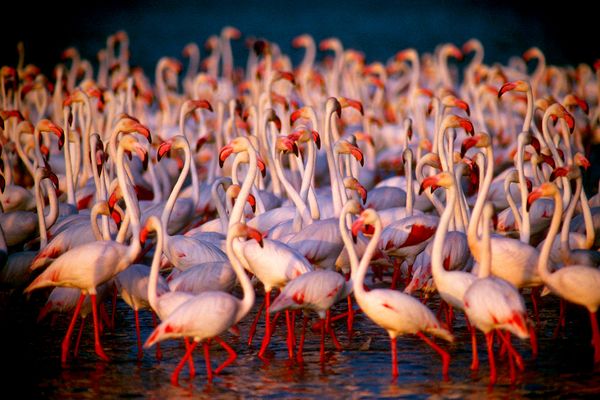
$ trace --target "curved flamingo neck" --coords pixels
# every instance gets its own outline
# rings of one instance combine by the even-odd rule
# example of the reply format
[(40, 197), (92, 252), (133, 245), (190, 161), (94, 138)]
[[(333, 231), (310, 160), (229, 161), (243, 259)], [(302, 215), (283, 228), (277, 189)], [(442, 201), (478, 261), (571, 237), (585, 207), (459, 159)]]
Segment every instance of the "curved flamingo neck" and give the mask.
[(183, 145), (180, 147), (184, 152), (184, 164), (182, 169), (174, 186), (171, 191), (161, 215), (161, 222), (165, 228), (167, 228), (172, 211), (187, 176), (190, 170), (191, 158), (191, 153), (188, 145)]
[[(64, 107), (63, 111), (64, 123), (65, 143), (63, 148), (64, 154), (65, 170), (65, 174), (67, 190), (67, 202), (73, 206), (76, 206), (75, 193), (74, 187), (73, 174), (70, 150), (70, 126), (68, 121), (70, 112), (68, 108)], [(87, 160), (87, 164), (90, 164), (89, 158), (86, 157), (85, 160)]]
[(141, 250), (141, 245), (139, 239), (140, 234), (139, 207), (136, 201), (132, 196), (129, 183), (126, 174), (124, 163), (124, 148), (120, 145), (117, 151), (117, 176), (119, 184), (123, 193), (123, 197), (126, 205), (126, 212), (130, 217), (130, 221), (132, 233), (132, 239), (128, 251), (128, 258), (132, 261), (137, 257)]
[(243, 294), (241, 301), (241, 306), (237, 311), (235, 319), (236, 323), (242, 319), (250, 310), (253, 306), (255, 301), (255, 292), (252, 284), (238, 258), (238, 253), (234, 250), (233, 241), (237, 238), (230, 230), (227, 235), (226, 246), (226, 253), (231, 264), (236, 274), (242, 288)]
[(443, 268), (443, 249), (450, 222), (454, 214), (454, 210), (456, 202), (456, 182), (454, 178), (452, 178), (453, 182), (447, 189), (447, 194), (448, 196), (446, 206), (440, 218), (440, 219), (433, 242), (431, 253), (431, 263), (432, 275), (435, 281), (443, 280), (449, 273)]
[(358, 301), (366, 295), (366, 292), (363, 286), (368, 266), (375, 252), (381, 235), (382, 227), (381, 221), (378, 217), (374, 224), (374, 232), (357, 267), (356, 277), (353, 281), (353, 289), (355, 297)]
[(250, 192), (258, 169), (257, 164), (257, 158), (256, 151), (249, 141), (247, 141), (247, 149), (249, 161), (248, 165), (249, 165), (247, 173), (242, 184), (238, 198), (234, 205), (230, 214), (229, 223), (229, 229), (235, 223), (241, 221), (243, 214), (244, 207)]
[[(579, 200), (582, 193), (583, 184), (581, 176), (579, 176), (575, 179), (576, 183), (575, 194), (570, 198), (570, 200), (566, 210), (564, 214), (564, 218), (562, 224), (562, 228), (560, 234), (560, 247), (561, 257), (563, 260), (568, 260), (568, 256), (570, 252), (569, 239), (570, 222), (571, 222), (575, 209), (576, 205)], [(586, 231), (586, 240), (587, 238), (587, 229)]]
[(163, 253), (164, 245), (164, 232), (162, 226), (158, 224), (153, 225), (156, 236), (156, 247), (153, 255), (148, 283), (148, 300), (153, 310), (158, 313), (159, 309), (157, 290), (160, 264), (160, 260)]
[(549, 269), (549, 258), (552, 246), (560, 227), (563, 213), (563, 205), (560, 191), (556, 190), (553, 196), (555, 203), (554, 212), (551, 221), (550, 227), (541, 249), (538, 261), (537, 270), (542, 280), (546, 283), (551, 277), (551, 273)]
[(480, 245), (477, 231), (479, 225), (484, 204), (487, 198), (493, 175), (493, 162), (494, 162), (492, 145), (488, 145), (486, 148), (486, 169), (484, 181), (479, 190), (475, 205), (472, 211), (471, 218), (469, 222), (467, 234), (468, 244), (475, 259), (478, 259), (480, 255)]
[[(517, 151), (516, 166), (518, 173), (520, 194), (521, 196), (520, 219), (521, 223), (520, 228), (520, 241), (524, 243), (529, 244), (531, 233), (531, 229), (529, 211), (526, 207), (528, 192), (526, 182), (526, 178), (524, 170), (524, 159), (525, 137), (530, 134), (524, 130), (518, 135), (517, 142)], [(519, 214), (518, 209), (514, 219), (517, 221), (517, 214)]]
[[(290, 183), (285, 176), (283, 170), (281, 163), (281, 159), (283, 154), (280, 152), (276, 159), (274, 166), (275, 170), (284, 189), (289, 199), (293, 202), (296, 207), (297, 212), (299, 213), (302, 218), (302, 222), (305, 226), (310, 225), (313, 221), (310, 215), (310, 213), (306, 205), (303, 201), (298, 193), (295, 189)], [(301, 228), (297, 220), (293, 230), (296, 232)]]

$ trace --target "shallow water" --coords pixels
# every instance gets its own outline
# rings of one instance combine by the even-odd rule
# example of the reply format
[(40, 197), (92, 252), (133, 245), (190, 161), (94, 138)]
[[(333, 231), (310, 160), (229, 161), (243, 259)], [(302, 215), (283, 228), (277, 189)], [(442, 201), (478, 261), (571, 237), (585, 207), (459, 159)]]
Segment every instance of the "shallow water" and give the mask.
[[(385, 332), (360, 313), (356, 316), (354, 337), (349, 342), (343, 320), (336, 322), (336, 332), (343, 347), (342, 351), (336, 351), (330, 340), (326, 339), (327, 360), (323, 365), (319, 361), (320, 334), (312, 332), (307, 333), (303, 364), (288, 360), (284, 324), (278, 324), (268, 352), (270, 363), (265, 363), (257, 357), (263, 330), (260, 322), (252, 347), (246, 345), (249, 328), (262, 297), (259, 288), (256, 306), (241, 323), (239, 338), (228, 333), (222, 336), (238, 353), (238, 358), (208, 384), (202, 350), (198, 347), (194, 354), (196, 377), (190, 378), (187, 366), (181, 373), (178, 387), (170, 383), (170, 375), (184, 353), (183, 341), (170, 340), (161, 343), (163, 356), (160, 362), (155, 359), (155, 347), (145, 351), (142, 359), (138, 361), (133, 310), (118, 298), (115, 328), (102, 333), (102, 342), (111, 362), (101, 362), (94, 352), (91, 323), (86, 324), (81, 341), (80, 354), (63, 368), (60, 362), (60, 344), (71, 316), (59, 315), (53, 323), (50, 317), (36, 324), (37, 313), (45, 300), (43, 292), (35, 293), (27, 300), (19, 293), (2, 292), (1, 308), (3, 356), (5, 388), (11, 387), (20, 393), (20, 398), (162, 398), (214, 397), (235, 398), (405, 398), (567, 398), (596, 397), (600, 395), (600, 376), (598, 367), (593, 367), (589, 319), (586, 311), (576, 306), (568, 306), (566, 327), (560, 339), (552, 338), (558, 315), (558, 300), (552, 296), (543, 297), (538, 330), (539, 342), (539, 356), (533, 360), (529, 343), (513, 339), (516, 348), (525, 361), (525, 369), (512, 384), (506, 359), (497, 359), (498, 381), (493, 387), (489, 383), (487, 357), (483, 335), (479, 335), (480, 370), (475, 372), (470, 371), (470, 339), (463, 316), (458, 315), (455, 325), (456, 340), (452, 345), (436, 340), (451, 356), (449, 380), (443, 381), (439, 355), (416, 336), (406, 336), (398, 339), (399, 378), (393, 380), (391, 374), (389, 340)], [(141, 311), (142, 341), (148, 337), (152, 329), (152, 320), (149, 311)], [(226, 353), (219, 345), (210, 347), (213, 368), (226, 359)], [(432, 310), (437, 310), (438, 300), (434, 297), (428, 304)], [(345, 303), (337, 306), (333, 315), (345, 311)], [(299, 335), (301, 324), (299, 315), (295, 324)]]

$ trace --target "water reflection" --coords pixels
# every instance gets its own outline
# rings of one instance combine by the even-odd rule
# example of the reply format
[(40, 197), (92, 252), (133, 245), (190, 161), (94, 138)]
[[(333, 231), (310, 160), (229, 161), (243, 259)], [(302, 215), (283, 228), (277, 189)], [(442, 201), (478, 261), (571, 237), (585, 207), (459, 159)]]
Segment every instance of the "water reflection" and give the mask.
[[(270, 363), (266, 364), (259, 360), (257, 354), (263, 329), (260, 323), (254, 345), (246, 346), (247, 334), (254, 313), (240, 324), (240, 337), (229, 334), (222, 336), (238, 353), (238, 359), (211, 382), (207, 382), (202, 350), (194, 353), (196, 376), (191, 379), (187, 367), (182, 370), (178, 387), (170, 384), (170, 375), (184, 353), (183, 340), (161, 342), (162, 359), (157, 362), (155, 349), (145, 349), (142, 359), (138, 360), (133, 311), (119, 299), (114, 330), (105, 330), (102, 339), (107, 354), (111, 359), (110, 363), (100, 362), (94, 352), (92, 326), (89, 321), (82, 335), (79, 355), (64, 368), (60, 367), (60, 344), (71, 316), (60, 315), (52, 325), (50, 318), (36, 325), (37, 312), (43, 303), (42, 295), (27, 301), (18, 295), (3, 296), (1, 316), (3, 323), (2, 343), (8, 348), (3, 362), (11, 367), (6, 376), (7, 382), (20, 386), (27, 397), (91, 399), (104, 398), (195, 398), (199, 397), (268, 398), (398, 398), (510, 398), (591, 396), (600, 394), (598, 371), (593, 368), (587, 312), (574, 306), (569, 307), (564, 335), (556, 339), (552, 338), (558, 315), (558, 300), (551, 297), (544, 298), (539, 333), (539, 356), (533, 360), (529, 343), (513, 340), (514, 345), (525, 361), (525, 371), (518, 373), (515, 384), (510, 383), (508, 363), (503, 359), (498, 360), (498, 384), (489, 387), (487, 356), (483, 337), (479, 341), (480, 369), (476, 373), (469, 370), (471, 358), (470, 341), (463, 317), (459, 315), (455, 330), (456, 342), (446, 347), (452, 357), (449, 380), (443, 382), (439, 355), (417, 337), (407, 336), (398, 339), (399, 378), (391, 379), (389, 339), (386, 333), (360, 314), (356, 316), (354, 337), (349, 341), (343, 320), (337, 323), (338, 337), (343, 347), (343, 351), (335, 351), (330, 341), (326, 340), (327, 358), (322, 366), (319, 361), (320, 333), (307, 331), (303, 363), (288, 360), (284, 324), (277, 328), (268, 351)], [(152, 331), (152, 318), (148, 312), (140, 312), (143, 340)], [(211, 348), (211, 360), (214, 366), (226, 359), (227, 353), (215, 343)], [(428, 305), (435, 310), (438, 304), (434, 301)], [(301, 324), (297, 318), (298, 335)], [(338, 313), (346, 307), (341, 304)]]

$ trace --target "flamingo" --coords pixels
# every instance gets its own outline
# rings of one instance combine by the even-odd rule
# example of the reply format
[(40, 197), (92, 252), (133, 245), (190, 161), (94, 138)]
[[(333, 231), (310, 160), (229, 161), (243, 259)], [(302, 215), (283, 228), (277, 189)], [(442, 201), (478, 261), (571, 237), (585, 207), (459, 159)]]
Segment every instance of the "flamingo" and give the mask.
[[(447, 330), (443, 328), (433, 313), (423, 304), (411, 296), (392, 289), (377, 289), (366, 291), (363, 286), (368, 265), (380, 239), (382, 228), (381, 222), (376, 211), (372, 209), (366, 209), (360, 213), (359, 217), (353, 222), (352, 231), (353, 236), (357, 236), (358, 231), (365, 225), (370, 225), (374, 227), (373, 235), (358, 266), (356, 276), (353, 280), (353, 290), (355, 298), (362, 311), (375, 323), (386, 330), (391, 340), (392, 364), (392, 375), (395, 379), (398, 375), (396, 339), (399, 335), (408, 334), (416, 334), (442, 356), (442, 372), (445, 379), (448, 375), (450, 358), (449, 354), (427, 337), (423, 332), (432, 334), (450, 342), (454, 340), (453, 335)], [(353, 245), (345, 236), (344, 241), (348, 249)]]
[(236, 324), (247, 315), (254, 303), (255, 293), (251, 283), (240, 261), (241, 255), (235, 251), (233, 244), (234, 239), (243, 237), (256, 240), (259, 245), (263, 242), (261, 233), (239, 222), (231, 226), (228, 231), (226, 243), (227, 254), (230, 261), (242, 286), (243, 294), (242, 299), (221, 291), (207, 291), (200, 294), (183, 303), (155, 328), (144, 344), (147, 348), (160, 341), (171, 338), (184, 337), (193, 337), (194, 343), (190, 346), (171, 376), (171, 383), (177, 385), (179, 372), (197, 344), (203, 341), (207, 371), (208, 382), (212, 380), (213, 373), (210, 363), (208, 341), (214, 339), (227, 350), (229, 357), (213, 371), (218, 375), (223, 369), (234, 361), (237, 356), (234, 350), (218, 336)]
[[(441, 216), (439, 225), (434, 238), (431, 253), (431, 266), (433, 279), (437, 290), (441, 298), (449, 305), (454, 308), (464, 311), (463, 295), (477, 277), (469, 272), (459, 271), (446, 271), (443, 264), (442, 255), (444, 245), (447, 235), (448, 226), (453, 215), (457, 197), (457, 193), (456, 182), (452, 173), (447, 172), (443, 172), (439, 174), (425, 179), (422, 183), (421, 189), (433, 186), (437, 187), (441, 186), (447, 188), (447, 203), (444, 212)], [(474, 341), (472, 349), (476, 349), (476, 344)], [(472, 337), (475, 337), (471, 328)], [(449, 326), (452, 321), (447, 321)], [(475, 360), (475, 353), (473, 359)]]
[(544, 197), (550, 197), (554, 199), (556, 211), (552, 218), (550, 227), (544, 244), (541, 250), (537, 265), (538, 272), (546, 287), (554, 294), (565, 300), (578, 305), (584, 306), (589, 312), (592, 332), (592, 343), (594, 350), (594, 364), (600, 363), (600, 334), (596, 315), (600, 302), (600, 292), (598, 288), (600, 284), (600, 269), (584, 265), (570, 264), (551, 272), (548, 261), (553, 241), (557, 234), (561, 223), (563, 206), (561, 193), (553, 182), (545, 182), (530, 193), (527, 200), (528, 206), (538, 199)]
[[(117, 274), (132, 264), (141, 252), (141, 245), (138, 239), (140, 227), (139, 220), (133, 198), (129, 190), (124, 190), (124, 195), (135, 239), (128, 245), (113, 241), (97, 241), (84, 244), (74, 248), (55, 259), (23, 292), (28, 293), (34, 290), (46, 287), (54, 286), (75, 287), (82, 291), (72, 319), (62, 343), (61, 363), (66, 363), (69, 349), (71, 336), (81, 305), (88, 294), (91, 298), (94, 323), (95, 352), (103, 360), (109, 360), (102, 347), (99, 334), (96, 302), (97, 286), (111, 279)], [(127, 181), (124, 164), (125, 151), (136, 151), (142, 159), (146, 156), (145, 149), (133, 136), (125, 136), (120, 140), (117, 152), (117, 177), (122, 188), (127, 188)]]
[[(490, 249), (494, 244), (490, 239), (489, 224), (493, 211), (493, 206), (489, 202), (484, 205), (483, 216), (483, 223), (482, 242), (480, 246), (481, 256), (480, 267), (478, 277), (465, 292), (463, 297), (464, 309), (470, 322), (484, 333), (486, 338), (490, 368), (490, 384), (495, 384), (497, 377), (493, 349), (493, 331), (497, 331), (499, 336), (508, 348), (511, 370), (511, 383), (515, 378), (514, 373), (513, 358), (519, 368), (523, 368), (521, 356), (513, 349), (509, 336), (505, 336), (500, 330), (505, 330), (523, 339), (529, 338), (528, 322), (524, 300), (514, 285), (500, 278), (490, 275), (492, 256)], [(475, 367), (479, 366), (476, 360), (476, 347), (473, 352)]]

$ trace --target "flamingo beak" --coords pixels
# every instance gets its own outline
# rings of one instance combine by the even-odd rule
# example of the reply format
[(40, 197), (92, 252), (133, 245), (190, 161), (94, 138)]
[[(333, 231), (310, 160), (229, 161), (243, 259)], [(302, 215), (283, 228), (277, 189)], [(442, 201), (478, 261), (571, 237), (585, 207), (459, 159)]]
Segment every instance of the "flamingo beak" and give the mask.
[(151, 133), (149, 129), (145, 126), (139, 123), (138, 123), (134, 125), (134, 130), (141, 134), (142, 135), (147, 139), (150, 144), (152, 143)]
[(434, 175), (435, 176), (431, 176), (424, 178), (421, 184), (419, 191), (419, 196), (423, 193), (425, 189), (430, 188), (431, 188), (431, 192), (434, 192), (439, 186), (437, 185), (438, 179), (438, 177)]
[(172, 145), (172, 141), (168, 140), (166, 141), (161, 143), (158, 148), (157, 151), (157, 161), (160, 161), (164, 155), (168, 153), (170, 150)]
[(575, 126), (575, 122), (574, 117), (568, 112), (564, 114), (564, 119), (566, 122), (569, 128), (569, 133), (573, 133)]
[(250, 194), (248, 194), (247, 201), (250, 205), (252, 209), (253, 213), (257, 212), (256, 211), (256, 199), (254, 195)]
[(470, 115), (470, 108), (467, 102), (463, 101), (464, 100), (457, 99), (455, 103), (456, 106), (464, 110), (469, 117)]
[(364, 166), (364, 157), (362, 152), (358, 147), (354, 146), (352, 146), (350, 150), (351, 153), (360, 164), (362, 166)]
[(463, 142), (461, 146), (461, 157), (465, 157), (464, 156), (468, 150), (477, 144), (478, 140), (476, 137), (467, 137)]
[(473, 136), (474, 134), (474, 128), (472, 122), (469, 120), (464, 118), (460, 118), (459, 124), (469, 135)]
[(553, 170), (550, 176), (550, 181), (554, 181), (556, 178), (561, 177), (565, 177), (568, 173), (568, 168), (564, 167), (558, 167)]
[(143, 227), (141, 231), (140, 230), (140, 234), (139, 238), (141, 246), (144, 247), (148, 237), (148, 231), (147, 227)]
[(197, 108), (201, 108), (206, 109), (212, 112), (213, 112), (213, 108), (210, 102), (207, 100), (201, 99), (203, 100), (199, 100), (193, 101), (193, 105)]
[(539, 141), (536, 137), (532, 137), (531, 141), (531, 145), (539, 156), (541, 149), (541, 145)]
[(515, 82), (508, 82), (504, 84), (503, 84), (498, 92), (498, 98), (502, 98), (501, 97), (503, 94), (516, 88), (516, 86), (517, 86)]
[(0, 191), (4, 192), (6, 184), (6, 183), (5, 179), (3, 175), (0, 175)]
[(261, 174), (261, 175), (264, 179), (266, 176), (266, 166), (265, 162), (261, 158), (257, 158), (257, 165)]
[(220, 168), (222, 168), (226, 159), (233, 153), (233, 147), (229, 144), (227, 145), (226, 145), (220, 150), (219, 155), (219, 164)]
[(362, 201), (363, 205), (366, 204), (368, 194), (367, 191), (364, 186), (359, 183), (357, 183), (357, 187), (356, 189), (360, 196)]
[(312, 133), (314, 142), (315, 142), (317, 149), (320, 149), (321, 147), (321, 141), (319, 133), (317, 131), (313, 130)]
[[(118, 229), (120, 229), (122, 221), (121, 215), (115, 210), (113, 208), (110, 212), (111, 217), (115, 223)], [(145, 243), (142, 243), (142, 248), (144, 244)]]
[(247, 234), (247, 238), (249, 239), (253, 239), (257, 241), (261, 248), (264, 247), (264, 243), (263, 238), (264, 238), (263, 234), (259, 231), (255, 229), (248, 226), (246, 226)]
[(293, 125), (296, 120), (302, 117), (304, 117), (305, 109), (303, 108), (299, 108), (291, 113), (290, 116), (290, 124)]
[(352, 237), (355, 244), (357, 243), (357, 238), (359, 230), (363, 227), (364, 223), (364, 219), (361, 217), (357, 218), (352, 225), (351, 230)]
[(587, 157), (581, 156), (579, 160), (579, 161), (581, 165), (584, 169), (585, 170), (587, 170), (591, 165), (591, 164)]
[(542, 197), (542, 192), (540, 188), (539, 187), (535, 189), (528, 195), (527, 200), (526, 208), (528, 212), (529, 211), (532, 204), (538, 199)]

